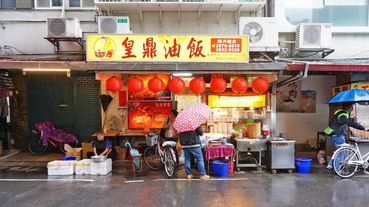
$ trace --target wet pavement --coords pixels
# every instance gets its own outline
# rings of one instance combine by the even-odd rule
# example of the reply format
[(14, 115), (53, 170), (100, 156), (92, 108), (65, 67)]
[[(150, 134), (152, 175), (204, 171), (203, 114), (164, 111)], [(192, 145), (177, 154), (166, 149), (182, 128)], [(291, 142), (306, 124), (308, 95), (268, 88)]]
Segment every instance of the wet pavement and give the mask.
[(321, 167), (314, 166), (311, 174), (304, 174), (280, 172), (274, 175), (266, 171), (260, 172), (252, 171), (237, 173), (226, 178), (222, 179), (214, 177), (208, 181), (203, 181), (196, 179), (189, 181), (184, 179), (184, 171), (181, 165), (175, 179), (167, 179), (163, 171), (155, 172), (146, 169), (143, 177), (134, 177), (129, 170), (129, 163), (114, 163), (113, 172), (105, 176), (93, 176), (89, 175), (79, 176), (47, 176), (46, 169), (42, 163), (32, 162), (33, 163), (0, 162), (0, 198), (1, 206), (103, 206), (189, 206), (193, 207), (202, 206), (228, 206), (232, 207), (239, 206), (245, 207), (250, 206), (340, 206), (360, 207), (369, 206), (369, 176), (359, 173), (351, 179), (341, 179)]

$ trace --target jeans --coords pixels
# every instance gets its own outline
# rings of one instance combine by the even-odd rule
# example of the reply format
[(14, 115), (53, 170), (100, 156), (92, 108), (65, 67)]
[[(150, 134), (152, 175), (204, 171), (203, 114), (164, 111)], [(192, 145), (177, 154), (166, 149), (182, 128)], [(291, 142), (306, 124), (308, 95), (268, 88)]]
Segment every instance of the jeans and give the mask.
[[(333, 145), (336, 151), (339, 147), (340, 148), (341, 145), (345, 143), (345, 136), (343, 135), (333, 135), (332, 137), (331, 135), (331, 140)], [(333, 161), (331, 158), (328, 164), (328, 167), (333, 167)], [(338, 156), (337, 158), (339, 159)]]
[(201, 149), (201, 147), (196, 147), (194, 148), (183, 148), (184, 153), (185, 157), (185, 170), (187, 175), (192, 175), (191, 170), (191, 163), (192, 157), (195, 157), (200, 175), (202, 176), (206, 175), (203, 156)]

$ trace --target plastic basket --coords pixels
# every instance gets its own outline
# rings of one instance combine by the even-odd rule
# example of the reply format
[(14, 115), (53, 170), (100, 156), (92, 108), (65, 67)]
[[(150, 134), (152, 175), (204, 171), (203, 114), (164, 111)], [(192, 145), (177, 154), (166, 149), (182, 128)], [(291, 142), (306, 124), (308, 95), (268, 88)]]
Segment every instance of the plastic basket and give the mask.
[(73, 156), (64, 156), (60, 158), (60, 160), (67, 161), (73, 161), (77, 160), (77, 157)]
[(155, 146), (153, 145), (157, 144), (158, 140), (158, 136), (157, 134), (155, 135), (146, 135), (146, 142), (147, 146)]

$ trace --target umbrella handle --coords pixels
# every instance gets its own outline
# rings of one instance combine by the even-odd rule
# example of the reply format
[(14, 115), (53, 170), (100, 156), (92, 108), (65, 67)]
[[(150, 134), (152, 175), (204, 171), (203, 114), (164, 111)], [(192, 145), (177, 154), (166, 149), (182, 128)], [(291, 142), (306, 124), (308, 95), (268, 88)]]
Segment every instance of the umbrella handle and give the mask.
[(107, 118), (107, 113), (109, 106), (106, 111), (104, 113), (104, 119), (102, 125), (102, 129), (104, 129)]

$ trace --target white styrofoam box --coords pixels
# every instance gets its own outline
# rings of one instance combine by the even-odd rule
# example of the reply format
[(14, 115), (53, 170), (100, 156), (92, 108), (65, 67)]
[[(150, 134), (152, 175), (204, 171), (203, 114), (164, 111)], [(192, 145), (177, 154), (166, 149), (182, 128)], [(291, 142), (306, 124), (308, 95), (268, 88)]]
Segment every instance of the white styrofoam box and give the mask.
[(112, 171), (112, 160), (109, 158), (103, 162), (99, 163), (91, 162), (91, 166), (90, 170), (91, 175), (105, 175)]
[(73, 175), (75, 170), (75, 165), (76, 161), (66, 161), (57, 160), (49, 162), (48, 162), (47, 166), (48, 170), (48, 175)]
[(75, 174), (80, 175), (90, 174), (91, 172), (91, 161), (92, 163), (91, 159), (85, 159), (81, 160), (77, 162), (76, 161), (75, 168)]

